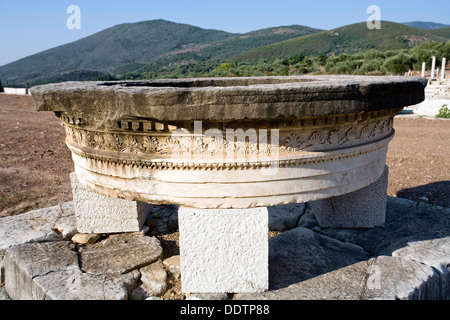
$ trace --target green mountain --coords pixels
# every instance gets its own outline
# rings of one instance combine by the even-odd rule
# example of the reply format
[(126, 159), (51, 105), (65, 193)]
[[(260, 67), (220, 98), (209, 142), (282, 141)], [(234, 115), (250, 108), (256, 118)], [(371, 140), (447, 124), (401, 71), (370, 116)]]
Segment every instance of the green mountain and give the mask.
[(447, 42), (450, 38), (446, 33), (446, 29), (441, 29), (441, 33), (433, 34), (439, 30), (423, 30), (392, 22), (382, 21), (381, 29), (368, 29), (366, 22), (349, 25), (331, 30), (287, 40), (282, 42), (269, 45), (264, 47), (252, 49), (242, 53), (232, 58), (233, 61), (243, 61), (253, 63), (262, 59), (270, 59), (291, 57), (299, 53), (304, 55), (337, 54), (346, 53), (350, 54), (374, 49), (382, 51), (404, 49), (412, 47), (425, 42)]
[(431, 30), (434, 29), (449, 28), (450, 26), (450, 25), (443, 24), (439, 23), (432, 22), (415, 21), (411, 22), (407, 22), (402, 24), (415, 28)]
[(31, 83), (38, 81), (42, 78), (55, 76), (62, 73), (74, 72), (79, 70), (90, 71), (110, 72), (117, 66), (136, 63), (147, 63), (153, 61), (159, 56), (173, 51), (195, 46), (200, 46), (232, 37), (235, 35), (222, 31), (201, 29), (197, 27), (160, 20), (154, 20), (130, 24), (123, 24), (112, 27), (90, 36), (68, 44), (44, 51), (9, 64), (0, 68), (0, 79), (5, 80), (10, 84)]
[(297, 25), (277, 27), (263, 29), (243, 34), (238, 34), (230, 38), (201, 46), (172, 51), (158, 57), (151, 63), (128, 65), (117, 68), (114, 71), (119, 74), (124, 73), (124, 69), (128, 70), (133, 69), (130, 73), (142, 74), (157, 73), (163, 68), (181, 66), (194, 63), (222, 59), (227, 59), (238, 54), (254, 48), (262, 47), (264, 46), (300, 36), (321, 32), (322, 30)]
[(438, 36), (446, 38), (450, 38), (450, 27), (446, 28), (434, 29), (427, 30), (427, 34), (428, 33)]
[[(301, 73), (316, 72), (320, 69), (306, 65), (308, 60), (303, 61), (302, 56), (334, 55), (358, 53), (373, 49), (381, 51), (407, 49), (423, 43), (434, 42), (446, 43), (450, 38), (450, 28), (433, 29), (427, 30), (414, 28), (401, 24), (383, 21), (380, 29), (369, 30), (365, 22), (346, 26), (327, 31), (320, 30), (298, 25), (284, 26), (263, 29), (241, 34), (230, 33), (218, 30), (209, 30), (189, 25), (160, 20), (153, 20), (117, 25), (80, 40), (39, 53), (0, 67), (0, 79), (5, 86), (30, 86), (47, 83), (73, 80), (82, 81), (94, 79), (111, 80), (115, 77), (123, 79), (170, 77), (183, 77), (191, 75), (216, 74), (290, 74), (289, 67)], [(275, 72), (270, 65), (260, 65), (257, 70), (235, 70), (234, 64), (256, 63), (262, 60), (273, 60), (289, 58)]]
[(292, 25), (291, 26), (277, 27), (263, 29), (247, 33), (215, 43), (207, 47), (200, 51), (200, 56), (212, 58), (210, 57), (222, 59), (230, 57), (242, 52), (255, 48), (261, 47), (286, 40), (297, 37), (317, 33), (324, 30), (315, 29), (304, 26)]
[(122, 75), (129, 73), (154, 72), (165, 66), (190, 63), (212, 59), (228, 58), (247, 50), (307, 34), (322, 31), (302, 26), (293, 26), (270, 28), (243, 34), (234, 34), (216, 30), (208, 30), (186, 24), (182, 24), (161, 20), (151, 20), (142, 22), (117, 25), (90, 36), (68, 44), (44, 51), (0, 67), (0, 79), (8, 85), (17, 86), (29, 86), (37, 84), (70, 80), (89, 80), (107, 73)]

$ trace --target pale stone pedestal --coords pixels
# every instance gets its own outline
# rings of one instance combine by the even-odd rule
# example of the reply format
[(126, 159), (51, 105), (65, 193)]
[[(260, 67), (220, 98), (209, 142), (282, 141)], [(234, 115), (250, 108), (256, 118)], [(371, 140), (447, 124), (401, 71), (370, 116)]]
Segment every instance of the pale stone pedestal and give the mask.
[(388, 175), (389, 168), (386, 166), (382, 177), (374, 183), (366, 187), (350, 193), (339, 196), (317, 201), (311, 202), (309, 204), (319, 224), (323, 228), (371, 228), (384, 226), (386, 214)]
[(261, 292), (268, 290), (268, 212), (267, 207), (247, 209), (198, 209), (181, 206), (178, 213), (179, 219), (182, 289), (183, 293), (228, 293)]
[(92, 192), (78, 182), (76, 173), (75, 172), (70, 175), (76, 218), (76, 224), (78, 232), (83, 233), (111, 233), (134, 232), (140, 231), (150, 211), (151, 206), (147, 203), (136, 201), (129, 201), (121, 199), (108, 197)]

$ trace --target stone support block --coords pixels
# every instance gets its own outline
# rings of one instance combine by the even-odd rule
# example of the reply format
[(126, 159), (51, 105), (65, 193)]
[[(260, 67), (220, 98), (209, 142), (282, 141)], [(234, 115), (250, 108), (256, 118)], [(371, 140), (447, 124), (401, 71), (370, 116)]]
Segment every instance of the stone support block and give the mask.
[(373, 228), (385, 225), (386, 213), (388, 174), (389, 168), (386, 166), (383, 174), (379, 180), (372, 184), (359, 190), (347, 194), (318, 201), (314, 201), (309, 204), (319, 224), (323, 228)]
[(89, 190), (79, 183), (75, 172), (70, 175), (74, 201), (77, 230), (81, 233), (111, 233), (134, 232), (140, 231), (143, 226), (146, 219), (150, 212), (151, 206), (147, 203), (136, 201), (128, 201), (123, 199), (107, 197), (93, 192)]
[(268, 212), (267, 207), (247, 209), (197, 209), (181, 206), (178, 213), (179, 217), (182, 291), (186, 293), (209, 293), (262, 292), (268, 290)]

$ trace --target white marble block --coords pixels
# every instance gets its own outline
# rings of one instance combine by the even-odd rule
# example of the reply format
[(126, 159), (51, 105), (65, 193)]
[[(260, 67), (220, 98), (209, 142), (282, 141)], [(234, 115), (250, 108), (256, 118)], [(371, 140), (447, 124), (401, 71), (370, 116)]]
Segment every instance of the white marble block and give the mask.
[(92, 192), (79, 183), (75, 172), (70, 176), (75, 208), (76, 224), (78, 232), (83, 233), (111, 233), (134, 232), (140, 231), (150, 211), (151, 206), (147, 203), (136, 201), (129, 201), (117, 198), (111, 198)]
[(179, 217), (180, 244), (182, 289), (183, 293), (226, 293), (261, 292), (268, 290), (268, 212), (267, 207), (247, 209), (198, 209), (181, 206), (178, 213)]
[(311, 202), (309, 204), (320, 226), (324, 228), (371, 228), (384, 226), (386, 217), (388, 177), (389, 168), (386, 165), (383, 175), (374, 183), (362, 189), (343, 195), (322, 200)]

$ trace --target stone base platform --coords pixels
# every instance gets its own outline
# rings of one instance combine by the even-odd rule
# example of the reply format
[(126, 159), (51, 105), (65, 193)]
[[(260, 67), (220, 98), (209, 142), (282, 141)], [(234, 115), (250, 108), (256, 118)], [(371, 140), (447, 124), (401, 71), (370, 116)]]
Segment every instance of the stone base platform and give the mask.
[[(277, 230), (269, 240), (269, 291), (263, 293), (235, 294), (190, 294), (187, 299), (321, 300), (325, 299), (348, 300), (402, 299), (407, 300), (450, 299), (450, 208), (437, 207), (388, 196), (385, 228), (364, 229), (352, 228), (347, 229), (321, 228), (309, 204), (288, 205), (268, 208), (270, 230)], [(181, 269), (175, 255), (167, 259), (167, 248), (152, 232), (159, 230), (169, 234), (174, 233), (160, 224), (147, 232), (102, 235), (94, 244), (79, 244), (71, 241), (76, 232), (73, 203), (69, 202), (58, 206), (0, 219), (0, 259), (1, 273), (0, 300), (15, 299), (95, 300), (162, 299), (170, 281), (180, 276)], [(173, 226), (177, 208), (173, 206), (159, 206), (168, 217), (158, 216), (157, 220)]]

